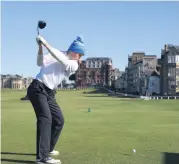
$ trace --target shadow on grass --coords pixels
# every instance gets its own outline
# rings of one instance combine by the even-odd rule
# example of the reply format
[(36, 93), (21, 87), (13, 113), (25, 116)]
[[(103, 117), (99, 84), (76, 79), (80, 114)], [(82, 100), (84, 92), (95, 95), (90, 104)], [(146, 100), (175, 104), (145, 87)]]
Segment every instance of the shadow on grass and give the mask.
[(34, 161), (19, 160), (11, 159), (6, 159), (2, 158), (1, 161), (2, 162), (9, 162), (20, 163), (27, 164), (31, 163), (29, 164), (33, 163), (34, 164), (36, 162)]
[(179, 164), (179, 153), (173, 153), (163, 152), (163, 163), (161, 164)]
[(21, 153), (7, 152), (1, 152), (2, 155), (24, 155), (31, 156), (35, 156), (37, 154), (25, 153)]
[[(1, 161), (4, 162), (20, 163), (27, 164), (31, 163), (35, 163), (35, 161), (22, 160), (10, 159), (5, 158), (1, 158)], [(1, 152), (1, 155), (15, 155), (30, 156), (36, 156), (36, 154), (28, 153), (22, 153), (8, 152)]]
[(85, 95), (85, 97), (109, 97), (105, 95), (88, 95), (90, 96)]
[(82, 93), (87, 94), (105, 94), (109, 92), (107, 91), (106, 90), (102, 88), (99, 88), (91, 91), (85, 92)]
[(125, 153), (120, 152), (121, 155), (127, 156), (131, 156), (133, 154)]

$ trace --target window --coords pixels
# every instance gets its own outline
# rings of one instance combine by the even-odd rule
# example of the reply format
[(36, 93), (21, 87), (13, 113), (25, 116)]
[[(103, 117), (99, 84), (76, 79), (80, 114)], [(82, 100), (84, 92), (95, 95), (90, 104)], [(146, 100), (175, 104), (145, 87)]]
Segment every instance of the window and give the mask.
[(176, 76), (179, 76), (179, 68), (176, 68)]
[(175, 57), (176, 63), (179, 63), (179, 55), (176, 55)]
[(84, 70), (83, 76), (84, 74), (84, 78), (86, 78), (87, 74)]
[(171, 63), (171, 56), (168, 56), (168, 63)]
[(169, 83), (168, 88), (171, 89), (175, 89), (176, 87), (176, 81), (172, 80), (169, 80)]
[(173, 80), (172, 82), (171, 80), (171, 85), (175, 85), (176, 82)]
[(174, 63), (175, 63), (175, 56), (172, 56), (171, 59), (172, 59), (171, 62)]
[(179, 63), (179, 55), (175, 55), (177, 56), (168, 56), (168, 63)]
[(172, 68), (172, 76), (176, 76), (176, 68)]
[(176, 68), (168, 68), (168, 76), (171, 77), (176, 76)]
[(176, 81), (172, 80), (170, 80), (169, 83), (169, 89), (175, 89), (176, 87)]
[(177, 81), (177, 86), (179, 89), (179, 81)]
[(92, 72), (92, 76), (94, 79), (95, 75), (95, 72)]

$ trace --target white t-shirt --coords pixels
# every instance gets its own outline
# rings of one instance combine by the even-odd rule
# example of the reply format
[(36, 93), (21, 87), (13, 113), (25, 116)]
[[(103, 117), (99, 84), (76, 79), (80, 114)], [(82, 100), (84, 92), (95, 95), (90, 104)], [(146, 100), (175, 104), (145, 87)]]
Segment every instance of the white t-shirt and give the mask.
[(57, 88), (60, 83), (61, 83), (65, 76), (67, 76), (67, 77), (76, 72), (78, 68), (78, 64), (77, 61), (73, 60), (69, 60), (65, 54), (58, 50), (54, 48), (53, 49), (53, 57), (51, 53), (49, 53), (45, 55), (38, 55), (37, 58), (37, 65), (40, 66), (41, 66), (40, 72), (37, 74), (36, 79), (40, 81), (44, 84), (49, 88), (53, 90), (53, 89)]

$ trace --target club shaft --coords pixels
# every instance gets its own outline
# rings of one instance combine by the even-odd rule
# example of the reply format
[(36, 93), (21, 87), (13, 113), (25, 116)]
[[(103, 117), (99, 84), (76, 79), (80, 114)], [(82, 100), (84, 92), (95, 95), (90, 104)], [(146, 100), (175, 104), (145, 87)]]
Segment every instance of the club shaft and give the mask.
[(39, 27), (37, 25), (37, 32), (39, 36)]

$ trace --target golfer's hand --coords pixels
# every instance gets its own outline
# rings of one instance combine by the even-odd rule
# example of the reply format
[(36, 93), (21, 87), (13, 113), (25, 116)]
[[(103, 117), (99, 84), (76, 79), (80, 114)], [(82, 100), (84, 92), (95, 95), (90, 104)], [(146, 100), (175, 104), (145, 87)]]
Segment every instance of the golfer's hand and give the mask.
[(43, 55), (43, 48), (42, 44), (39, 44), (38, 56), (39, 55)]
[(38, 46), (42, 45), (41, 41), (37, 38), (36, 37), (36, 41), (38, 45)]
[(47, 41), (42, 37), (39, 35), (38, 35), (36, 39), (36, 40), (38, 44), (42, 44), (46, 46), (47, 45)]

